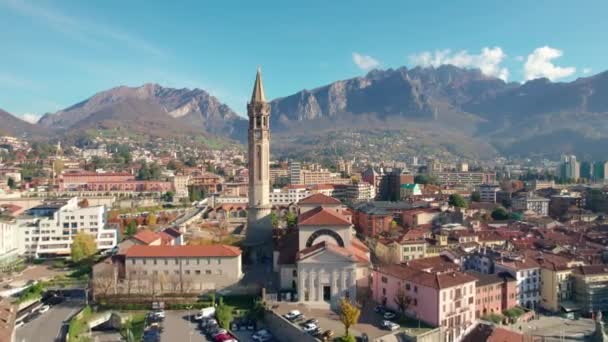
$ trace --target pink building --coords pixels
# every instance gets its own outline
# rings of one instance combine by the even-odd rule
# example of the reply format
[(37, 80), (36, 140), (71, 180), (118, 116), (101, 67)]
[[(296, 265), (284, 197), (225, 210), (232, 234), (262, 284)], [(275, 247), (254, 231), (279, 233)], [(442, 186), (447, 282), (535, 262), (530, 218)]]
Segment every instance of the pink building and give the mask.
[(85, 172), (69, 172), (62, 175), (62, 180), (60, 186), (61, 190), (68, 191), (89, 191), (108, 192), (112, 191), (145, 192), (164, 192), (173, 190), (173, 183), (162, 181), (137, 181), (131, 173), (107, 173)]
[(505, 310), (513, 307), (517, 305), (517, 283), (515, 279), (508, 274), (485, 274), (468, 270), (467, 274), (477, 279), (476, 284), (476, 299), (475, 318), (479, 319), (484, 316), (491, 314), (500, 314)]
[(395, 300), (401, 291), (411, 300), (409, 307), (405, 310), (408, 316), (417, 318), (424, 322), (433, 326), (440, 326), (445, 329), (444, 336), (446, 342), (459, 341), (475, 320), (475, 306), (476, 294), (475, 285), (476, 279), (462, 272), (430, 273), (402, 264), (400, 265), (385, 265), (377, 267), (373, 274), (372, 295), (376, 302), (398, 312), (399, 310)]

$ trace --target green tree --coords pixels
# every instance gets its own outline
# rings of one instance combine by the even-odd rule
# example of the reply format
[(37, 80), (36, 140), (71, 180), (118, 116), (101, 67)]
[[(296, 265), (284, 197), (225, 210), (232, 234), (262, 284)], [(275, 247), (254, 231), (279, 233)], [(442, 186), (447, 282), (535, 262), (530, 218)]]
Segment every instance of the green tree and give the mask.
[(174, 196), (175, 195), (174, 192), (170, 191), (168, 191), (162, 196), (162, 200), (166, 202), (173, 202)]
[(78, 232), (74, 238), (71, 247), (71, 256), (73, 261), (77, 263), (88, 258), (97, 253), (97, 247), (95, 239), (92, 235), (82, 232)]
[(509, 218), (516, 221), (522, 221), (523, 219), (523, 214), (519, 212), (512, 212)]
[(279, 220), (279, 219), (276, 213), (275, 212), (271, 212), (270, 216), (271, 222), (272, 227), (274, 228), (278, 228)]
[(453, 194), (451, 195), (450, 195), (448, 200), (448, 204), (455, 207), (463, 208), (467, 208), (468, 206), (468, 204), (464, 197), (458, 194)]
[(419, 184), (437, 184), (437, 178), (428, 174), (419, 174), (414, 177), (414, 183)]
[(479, 202), (481, 201), (480, 194), (478, 191), (475, 191), (471, 193), (471, 201), (474, 202)]
[(133, 323), (131, 319), (128, 319), (121, 325), (120, 330), (120, 334), (124, 341), (129, 342), (135, 342), (135, 338), (133, 332)]
[(349, 331), (350, 327), (357, 323), (360, 315), (360, 310), (356, 306), (352, 304), (348, 298), (342, 298), (339, 305), (339, 316), (340, 320), (344, 326), (345, 330), (345, 336), (350, 336)]
[(297, 217), (293, 212), (290, 211), (285, 215), (285, 219), (287, 223), (287, 226), (291, 228), (291, 227), (295, 227), (297, 223)]
[(11, 189), (15, 189), (16, 187), (16, 181), (11, 177), (9, 177), (7, 181), (7, 186)]
[(140, 169), (138, 170), (137, 179), (140, 180), (150, 180), (151, 178), (151, 172), (149, 167), (146, 161), (144, 160), (142, 160)]
[(228, 329), (233, 317), (232, 313), (232, 309), (231, 307), (224, 304), (223, 299), (224, 298), (220, 297), (218, 307), (217, 305), (216, 312), (216, 316), (219, 324), (222, 328), (227, 329)]
[(509, 211), (505, 208), (501, 206), (499, 207), (498, 207), (492, 211), (491, 215), (494, 220), (505, 220), (509, 219)]
[(128, 224), (125, 230), (125, 235), (130, 237), (131, 236), (135, 235), (137, 232), (137, 228), (138, 224), (137, 224), (136, 220), (132, 219)]

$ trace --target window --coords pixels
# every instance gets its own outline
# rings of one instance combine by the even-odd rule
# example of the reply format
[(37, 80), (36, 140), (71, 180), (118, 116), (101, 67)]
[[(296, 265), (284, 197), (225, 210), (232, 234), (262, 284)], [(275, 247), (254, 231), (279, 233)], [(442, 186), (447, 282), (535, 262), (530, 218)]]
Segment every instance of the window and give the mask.
[(201, 271), (200, 270), (196, 270), (195, 273), (196, 275), (200, 275), (201, 273)]
[(154, 265), (157, 265), (157, 259), (154, 259), (153, 262)]
[(414, 299), (413, 302), (414, 306), (417, 306), (417, 299)]
[(178, 259), (175, 259), (174, 261), (176, 266), (177, 264), (178, 266), (178, 261), (179, 263)]
[(146, 265), (146, 259), (143, 259), (142, 261), (143, 265)]
[(179, 270), (175, 270), (174, 273), (174, 274), (179, 275)]
[(190, 274), (190, 270), (186, 270), (185, 272), (188, 276)]
[(386, 288), (382, 288), (382, 294), (385, 295), (386, 295)]
[(292, 272), (292, 276), (295, 277), (297, 276), (297, 270), (293, 270)]
[(217, 262), (218, 265), (221, 264), (221, 258), (219, 258), (218, 257)]
[(131, 259), (132, 266), (133, 265), (137, 264), (136, 263), (136, 260), (135, 259)]
[(381, 279), (382, 284), (383, 283), (387, 283), (388, 281), (388, 279), (386, 277), (382, 276)]
[(407, 291), (408, 290), (409, 292), (410, 288), (410, 284), (408, 282), (405, 287)]
[(169, 274), (169, 271), (168, 270), (164, 270), (164, 274), (167, 275)]
[(417, 286), (414, 286), (414, 292), (417, 293), (418, 291), (418, 290)]
[(153, 272), (154, 275), (157, 275), (158, 273), (157, 269), (156, 271), (155, 269)]
[(164, 261), (165, 266), (166, 265), (168, 265), (168, 261), (166, 258)]
[(144, 270), (145, 271), (142, 271), (143, 276), (144, 275), (147, 275), (148, 273), (148, 272)]
[(474, 298), (473, 297), (469, 297), (468, 304), (473, 304), (474, 300)]
[(212, 272), (211, 270), (205, 270), (205, 274), (209, 275), (213, 273)]

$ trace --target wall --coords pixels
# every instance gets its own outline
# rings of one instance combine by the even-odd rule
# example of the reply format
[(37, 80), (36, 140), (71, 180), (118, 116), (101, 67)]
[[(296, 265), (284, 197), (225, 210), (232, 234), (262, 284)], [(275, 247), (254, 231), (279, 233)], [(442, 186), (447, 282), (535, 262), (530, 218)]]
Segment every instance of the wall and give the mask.
[(317, 339), (301, 330), (290, 322), (284, 318), (273, 311), (268, 311), (265, 316), (264, 320), (269, 330), (270, 330), (277, 340), (282, 341), (313, 342), (317, 342)]

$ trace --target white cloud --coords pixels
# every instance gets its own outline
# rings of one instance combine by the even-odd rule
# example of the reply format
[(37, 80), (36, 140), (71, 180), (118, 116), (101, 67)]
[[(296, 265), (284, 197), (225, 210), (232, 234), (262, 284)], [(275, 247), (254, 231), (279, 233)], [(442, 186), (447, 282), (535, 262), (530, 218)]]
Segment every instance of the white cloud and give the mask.
[(41, 116), (33, 113), (25, 113), (21, 115), (20, 114), (21, 119), (22, 119), (27, 122), (34, 124), (37, 123)]
[(433, 53), (428, 51), (409, 56), (409, 60), (413, 64), (425, 67), (437, 67), (446, 64), (450, 64), (459, 67), (478, 68), (486, 75), (496, 77), (506, 81), (509, 75), (509, 69), (500, 65), (507, 56), (500, 47), (483, 47), (479, 54), (471, 54), (464, 50), (457, 52), (453, 52), (449, 49), (441, 50), (437, 50)]
[(524, 56), (519, 55), (515, 57), (516, 60), (522, 62), (526, 59), (525, 58)]
[(366, 71), (377, 67), (380, 65), (380, 62), (374, 58), (368, 55), (363, 55), (353, 51), (352, 56), (353, 62), (362, 70)]
[(576, 72), (576, 67), (560, 67), (553, 64), (553, 60), (562, 56), (563, 55), (563, 51), (547, 46), (536, 48), (528, 57), (524, 65), (524, 74), (525, 80), (530, 80), (545, 77), (552, 81), (572, 75)]
[(588, 74), (592, 72), (592, 69), (588, 67), (584, 67), (586, 68), (583, 68), (582, 72), (584, 73), (582, 74)]

